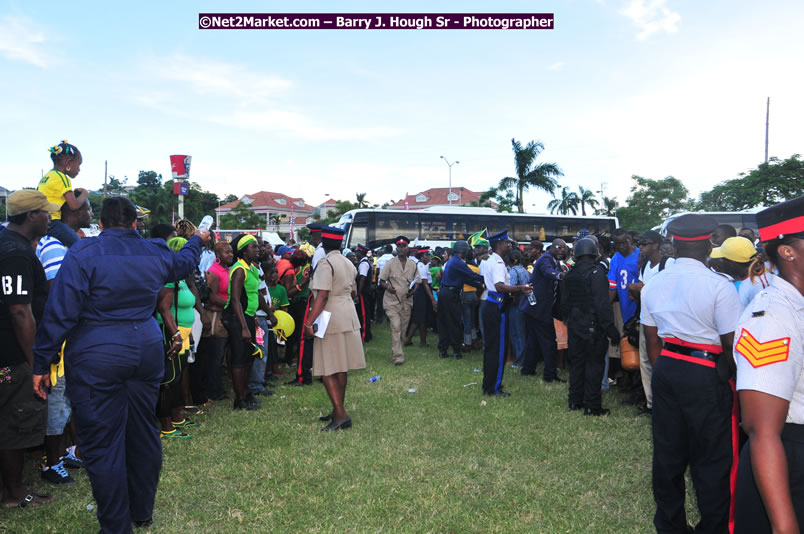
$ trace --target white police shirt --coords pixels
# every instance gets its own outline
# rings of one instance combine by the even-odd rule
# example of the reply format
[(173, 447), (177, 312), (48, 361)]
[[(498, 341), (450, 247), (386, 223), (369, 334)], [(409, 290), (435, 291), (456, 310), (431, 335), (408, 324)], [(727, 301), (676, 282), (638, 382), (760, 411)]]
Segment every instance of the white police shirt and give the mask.
[(732, 283), (709, 269), (699, 261), (688, 258), (678, 258), (672, 268), (663, 270), (655, 275), (646, 283), (641, 292), (641, 311), (640, 320), (642, 325), (657, 327), (659, 336), (663, 338), (674, 337), (690, 343), (714, 345), (721, 345), (720, 336), (733, 332), (741, 310), (739, 298)]
[(481, 300), (487, 300), (489, 288), (496, 293), (495, 284), (501, 282), (507, 285), (510, 283), (510, 275), (504, 261), (501, 257), (495, 252), (490, 255), (488, 259), (480, 263), (480, 273), (484, 278), (485, 288), (481, 296)]
[(735, 334), (734, 354), (737, 367), (737, 390), (753, 390), (769, 394), (786, 400), (790, 403), (786, 419), (787, 423), (804, 424), (804, 318), (804, 297), (792, 284), (775, 275), (770, 281), (770, 286), (758, 294), (745, 310), (740, 318)]
[(326, 257), (326, 253), (323, 248), (322, 244), (318, 244), (316, 248), (312, 257), (311, 262), (312, 269), (315, 270), (317, 265), (320, 260)]

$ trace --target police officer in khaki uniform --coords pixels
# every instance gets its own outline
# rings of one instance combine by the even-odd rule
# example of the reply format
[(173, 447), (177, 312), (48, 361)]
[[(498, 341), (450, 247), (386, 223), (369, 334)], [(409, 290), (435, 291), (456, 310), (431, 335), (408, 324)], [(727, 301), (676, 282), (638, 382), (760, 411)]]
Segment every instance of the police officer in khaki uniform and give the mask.
[(749, 534), (799, 532), (804, 519), (804, 332), (804, 196), (774, 206), (758, 213), (756, 218), (768, 258), (778, 269), (779, 276), (773, 277), (770, 286), (758, 293), (743, 313), (736, 329), (734, 349), (737, 367), (737, 388), (739, 392), (743, 426), (750, 439), (741, 451), (736, 493), (735, 534)]
[(390, 260), (384, 265), (379, 277), (379, 285), (385, 290), (383, 305), (391, 326), (392, 348), (392, 360), (395, 365), (402, 365), (405, 361), (403, 346), (405, 331), (410, 319), (412, 306), (412, 296), (415, 292), (420, 281), (418, 270), (414, 262), (408, 259), (409, 239), (402, 235), (394, 239), (397, 253), (396, 257)]

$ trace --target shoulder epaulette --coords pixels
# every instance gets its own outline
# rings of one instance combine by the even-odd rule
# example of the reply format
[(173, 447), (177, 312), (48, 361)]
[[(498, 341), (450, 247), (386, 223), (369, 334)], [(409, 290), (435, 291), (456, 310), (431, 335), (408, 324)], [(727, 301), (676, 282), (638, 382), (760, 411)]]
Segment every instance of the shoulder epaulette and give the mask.
[(764, 316), (769, 303), (769, 295), (767, 291), (763, 291), (755, 298), (752, 310), (752, 317), (760, 317)]

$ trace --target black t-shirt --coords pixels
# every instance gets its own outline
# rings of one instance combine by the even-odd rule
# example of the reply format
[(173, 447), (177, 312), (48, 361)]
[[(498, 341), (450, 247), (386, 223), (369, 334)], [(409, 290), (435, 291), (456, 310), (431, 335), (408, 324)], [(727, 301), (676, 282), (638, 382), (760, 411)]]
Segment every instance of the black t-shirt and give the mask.
[(11, 230), (0, 232), (0, 348), (0, 366), (16, 365), (25, 361), (25, 354), (18, 342), (9, 311), (9, 305), (20, 304), (30, 304), (35, 320), (39, 323), (43, 312), (48, 290), (44, 269), (35, 254), (31, 243), (23, 235)]

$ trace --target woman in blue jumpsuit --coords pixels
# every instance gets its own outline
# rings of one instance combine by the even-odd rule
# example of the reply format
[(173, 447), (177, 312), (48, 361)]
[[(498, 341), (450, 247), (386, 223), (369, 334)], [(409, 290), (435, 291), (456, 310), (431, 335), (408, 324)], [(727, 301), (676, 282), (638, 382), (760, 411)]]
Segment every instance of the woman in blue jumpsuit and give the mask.
[(52, 286), (35, 342), (34, 389), (43, 398), (49, 381), (49, 364), (65, 339), (65, 375), (69, 377), (67, 394), (71, 400), (76, 421), (78, 443), (82, 450), (97, 504), (101, 533), (129, 533), (133, 524), (147, 524), (151, 522), (162, 457), (159, 429), (155, 421), (155, 407), (164, 370), (164, 351), (161, 332), (153, 316), (159, 291), (167, 282), (188, 277), (199, 262), (201, 241), (208, 239), (208, 233), (197, 232), (179, 253), (175, 253), (163, 243), (145, 240), (136, 232), (136, 208), (127, 198), (113, 197), (104, 200), (101, 215), (102, 233), (98, 237), (81, 240), (70, 249)]

